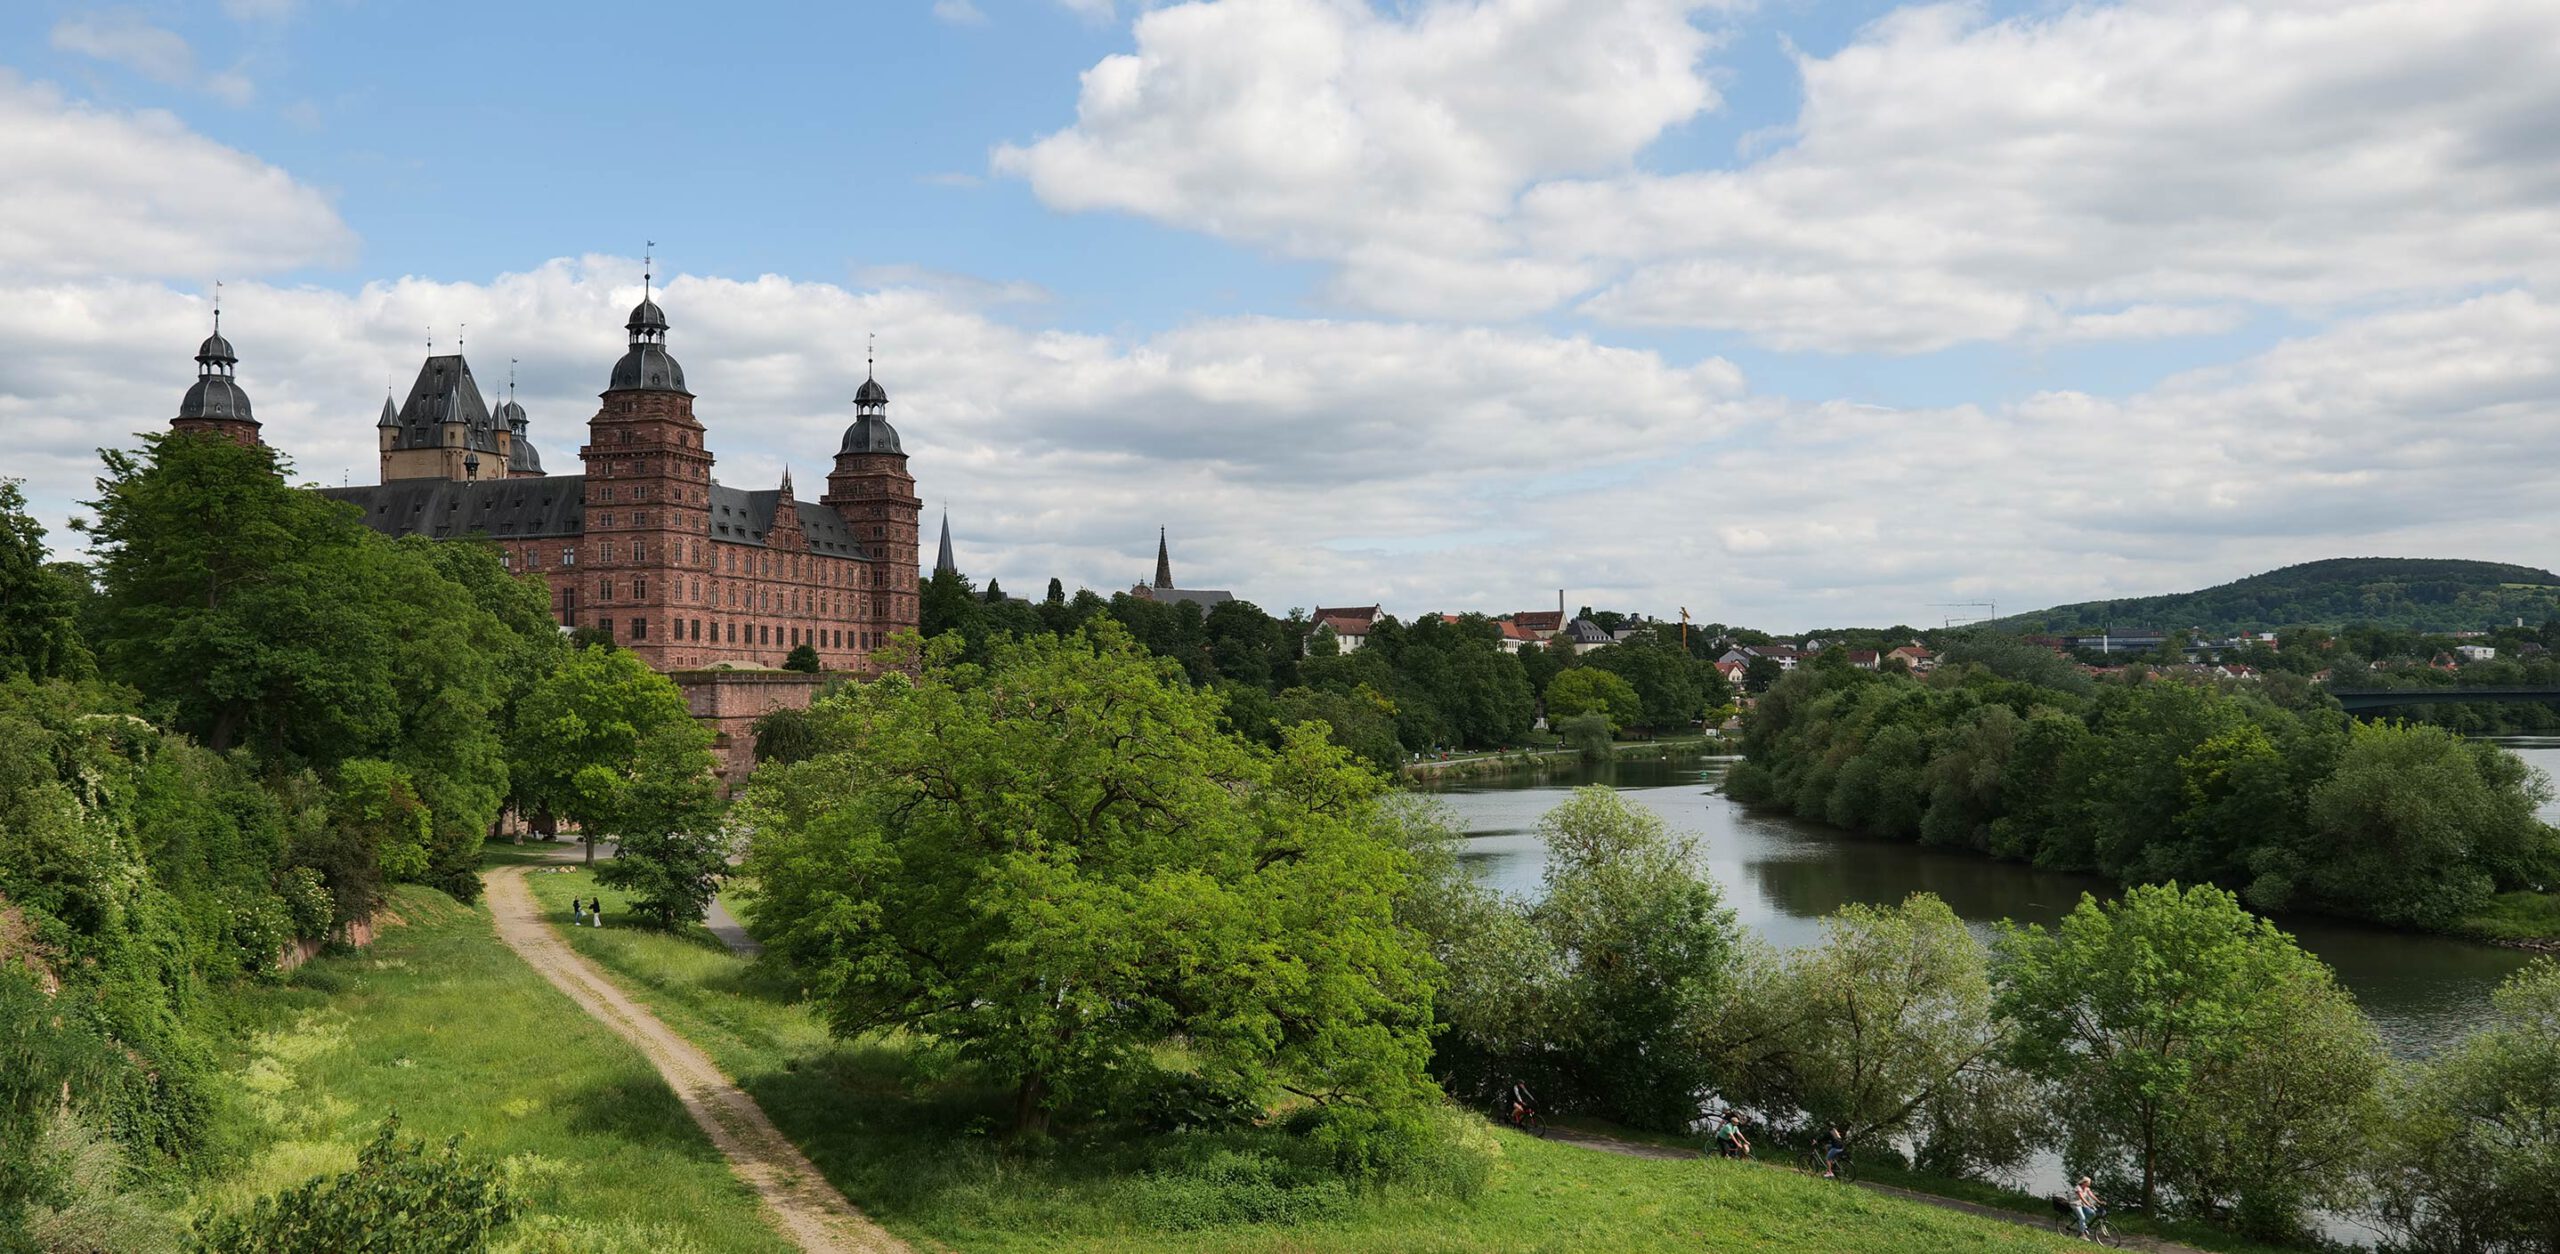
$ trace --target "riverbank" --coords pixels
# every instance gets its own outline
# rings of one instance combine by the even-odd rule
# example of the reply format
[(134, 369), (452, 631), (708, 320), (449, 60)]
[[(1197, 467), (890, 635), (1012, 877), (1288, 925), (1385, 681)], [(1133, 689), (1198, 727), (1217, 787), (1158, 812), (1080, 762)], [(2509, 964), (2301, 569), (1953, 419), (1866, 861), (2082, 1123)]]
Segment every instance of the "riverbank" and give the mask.
[[(1399, 781), (1412, 784), (1435, 784), (1508, 778), (1533, 778), (1576, 771), (1585, 765), (1578, 749), (1562, 748), (1547, 750), (1512, 750), (1404, 763), (1398, 770)], [(1668, 762), (1707, 756), (1727, 751), (1725, 740), (1714, 735), (1619, 742), (1612, 747), (1614, 762)]]

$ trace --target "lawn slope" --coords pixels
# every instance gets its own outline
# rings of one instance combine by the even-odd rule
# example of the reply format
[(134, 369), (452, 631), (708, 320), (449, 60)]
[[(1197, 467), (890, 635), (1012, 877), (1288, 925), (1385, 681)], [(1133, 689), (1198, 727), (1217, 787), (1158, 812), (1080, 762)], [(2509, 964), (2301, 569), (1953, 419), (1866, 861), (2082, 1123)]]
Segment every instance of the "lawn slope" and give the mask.
[(505, 1160), (530, 1201), (527, 1217), (501, 1230), (496, 1249), (760, 1254), (791, 1249), (766, 1227), (756, 1203), (640, 1054), (575, 1007), (498, 941), (485, 913), (432, 890), (403, 887), (388, 906), (405, 924), (386, 928), (370, 949), (317, 958), (281, 984), (245, 990), (237, 1008), (236, 1096), (225, 1116), (239, 1169), (206, 1182), (195, 1205), (227, 1210), (311, 1176), (352, 1167), (355, 1149), (387, 1111), (398, 1111), (406, 1134), (436, 1140), (463, 1132), (467, 1150)]
[(1479, 1250), (1820, 1250), (1850, 1252), (2051, 1250), (2067, 1246), (2044, 1233), (1843, 1187), (1761, 1165), (1633, 1159), (1484, 1130), (1499, 1155), (1483, 1193), (1470, 1203), (1416, 1189), (1366, 1197), (1322, 1219), (1176, 1230), (1159, 1221), (1128, 1148), (1080, 1141), (1068, 1132), (1046, 1153), (1016, 1153), (994, 1136), (1007, 1098), (930, 1048), (893, 1042), (843, 1046), (770, 979), (705, 936), (670, 937), (614, 927), (618, 898), (581, 871), (529, 876), (529, 884), (565, 927), (570, 897), (603, 896), (608, 927), (566, 929), (571, 943), (720, 1063), (855, 1204), (902, 1236), (966, 1250), (1474, 1251)]

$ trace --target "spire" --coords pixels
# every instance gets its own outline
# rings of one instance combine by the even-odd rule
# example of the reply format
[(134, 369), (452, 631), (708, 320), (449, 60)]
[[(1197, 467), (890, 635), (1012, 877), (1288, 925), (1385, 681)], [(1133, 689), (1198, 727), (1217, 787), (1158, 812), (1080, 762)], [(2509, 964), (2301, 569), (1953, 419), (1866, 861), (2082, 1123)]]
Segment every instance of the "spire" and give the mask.
[(954, 557), (947, 508), (943, 512), (941, 524), (938, 556), (935, 571), (937, 575), (947, 572), (958, 574)]
[(782, 475), (780, 487), (781, 495), (785, 498), (791, 498), (793, 494), (793, 481), (790, 469), (786, 466)]
[(1170, 575), (1169, 556), (1164, 528), (1160, 526), (1159, 545), (1153, 587), (1161, 589), (1171, 589), (1174, 585)]
[(397, 409), (391, 396), (387, 390), (377, 428), (396, 428), (400, 425)]

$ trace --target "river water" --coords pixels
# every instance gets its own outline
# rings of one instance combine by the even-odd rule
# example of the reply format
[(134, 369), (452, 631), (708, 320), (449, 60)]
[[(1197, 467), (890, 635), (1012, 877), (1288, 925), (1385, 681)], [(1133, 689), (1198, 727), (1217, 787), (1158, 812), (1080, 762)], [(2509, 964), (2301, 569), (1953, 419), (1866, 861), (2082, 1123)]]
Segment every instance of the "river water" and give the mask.
[[(1540, 891), (1544, 853), (1535, 831), (1538, 820), (1572, 788), (1594, 782), (1607, 784), (1663, 817), (1671, 827), (1700, 837), (1705, 864), (1743, 924), (1782, 949), (1819, 942), (1821, 917), (1848, 903), (1894, 904), (1916, 890), (1934, 893), (1987, 939), (1997, 919), (2050, 924), (2088, 893), (2109, 896), (2113, 886), (2093, 877), (2055, 873), (1963, 852), (1859, 838), (1822, 825), (1740, 807), (1717, 790), (1729, 759), (1683, 762), (1626, 762), (1541, 779), (1461, 783), (1428, 790), (1458, 813), (1471, 837), (1462, 856), (1476, 876), (1508, 892), (1532, 897)], [(2444, 938), (2363, 927), (2310, 917), (2282, 917), (2277, 921), (2338, 972), (2397, 1056), (2421, 1058), (2460, 1038), (2486, 1020), (2490, 990), (2530, 958), (2524, 953)], [(2518, 740), (2508, 746), (2537, 769), (2560, 772), (2560, 740)], [(2559, 803), (2544, 818), (2560, 823)]]

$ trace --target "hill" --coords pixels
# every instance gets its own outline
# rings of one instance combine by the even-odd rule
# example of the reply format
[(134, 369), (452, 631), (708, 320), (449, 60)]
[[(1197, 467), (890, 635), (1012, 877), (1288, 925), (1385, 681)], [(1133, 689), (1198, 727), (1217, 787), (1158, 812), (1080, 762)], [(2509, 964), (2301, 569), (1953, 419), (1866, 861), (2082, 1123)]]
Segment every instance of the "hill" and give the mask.
[(2210, 633), (2275, 630), (2284, 627), (2368, 624), (2423, 631), (2484, 630), (2522, 619), (2531, 626), (2560, 615), (2560, 575), (2532, 567), (2464, 560), (2405, 558), (2338, 558), (2290, 566), (2194, 592), (2068, 604), (1994, 620), (1986, 626), (2014, 632), (2068, 632), (2105, 627), (2198, 628)]

